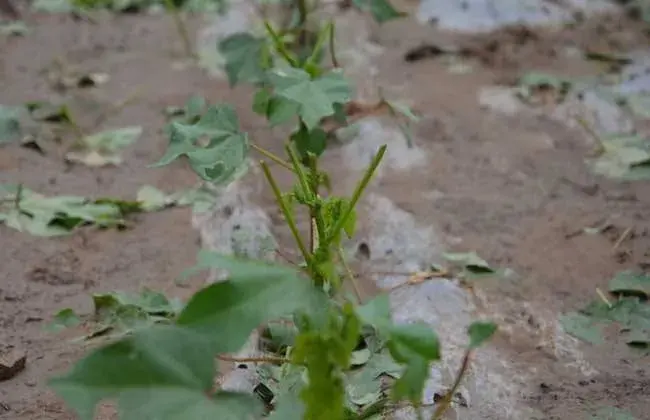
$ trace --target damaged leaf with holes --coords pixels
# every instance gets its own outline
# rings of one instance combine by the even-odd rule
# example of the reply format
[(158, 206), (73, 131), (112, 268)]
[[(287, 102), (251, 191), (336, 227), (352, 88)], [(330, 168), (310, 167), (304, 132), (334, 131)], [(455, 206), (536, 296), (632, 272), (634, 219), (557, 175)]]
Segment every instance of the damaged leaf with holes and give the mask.
[(183, 156), (187, 158), (193, 170), (204, 180), (217, 184), (226, 185), (244, 174), (247, 169), (246, 160), (249, 148), (247, 135), (239, 130), (239, 120), (233, 108), (227, 105), (209, 106), (206, 111), (195, 124), (189, 124), (178, 122), (172, 122), (169, 127), (169, 144), (165, 154), (153, 167), (166, 165)]

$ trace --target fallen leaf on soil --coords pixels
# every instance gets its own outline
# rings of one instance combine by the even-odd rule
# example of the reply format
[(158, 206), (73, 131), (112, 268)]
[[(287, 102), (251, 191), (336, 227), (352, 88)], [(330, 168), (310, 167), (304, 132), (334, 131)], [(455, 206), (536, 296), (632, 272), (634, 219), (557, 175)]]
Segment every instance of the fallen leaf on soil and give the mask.
[(472, 274), (493, 274), (497, 271), (490, 267), (488, 263), (474, 252), (468, 253), (443, 253), (442, 257), (446, 260), (461, 267), (465, 270)]
[(77, 227), (86, 224), (95, 224), (101, 226), (115, 226), (123, 223), (121, 211), (118, 206), (107, 204), (97, 204), (83, 197), (71, 196), (46, 197), (20, 186), (0, 185), (0, 219), (9, 227), (38, 236), (54, 236), (68, 234)]
[(20, 21), (12, 21), (8, 22), (0, 22), (0, 35), (15, 36), (22, 36), (26, 35), (29, 31), (28, 27), (24, 22)]
[(620, 272), (609, 282), (609, 292), (611, 293), (627, 295), (636, 295), (646, 299), (650, 298), (650, 276), (643, 274), (637, 274), (630, 272)]
[(352, 4), (360, 10), (370, 12), (378, 23), (382, 23), (405, 16), (405, 13), (396, 10), (391, 4), (389, 0), (352, 0)]
[(588, 162), (594, 172), (609, 177), (624, 180), (641, 180), (650, 179), (650, 139), (637, 135), (621, 135), (600, 139), (602, 147), (600, 155), (593, 159), (589, 159)]
[(590, 418), (590, 420), (636, 420), (636, 418), (626, 411), (613, 407), (603, 407), (596, 411)]
[(534, 105), (541, 105), (556, 104), (562, 102), (571, 88), (572, 84), (568, 79), (561, 78), (556, 76), (543, 73), (533, 73), (526, 74), (519, 79), (517, 96), (524, 102)]
[(71, 308), (66, 308), (61, 310), (54, 316), (52, 322), (45, 328), (48, 330), (53, 332), (57, 332), (65, 329), (79, 325), (81, 321), (78, 315)]
[(395, 379), (399, 377), (404, 369), (394, 361), (388, 352), (384, 351), (372, 355), (362, 368), (349, 372), (346, 376), (346, 391), (349, 402), (362, 407), (376, 402), (384, 396), (384, 391), (382, 387), (382, 377), (389, 377)]
[(143, 186), (138, 192), (136, 200), (138, 201), (144, 211), (156, 211), (175, 203), (175, 200), (156, 188), (151, 186)]
[(588, 316), (576, 312), (572, 312), (561, 316), (559, 320), (565, 332), (570, 335), (574, 336), (574, 337), (592, 344), (602, 344), (604, 341), (602, 334), (601, 328), (595, 324), (594, 320)]
[(72, 124), (73, 122), (69, 108), (64, 104), (54, 104), (46, 102), (31, 102), (24, 105), (29, 111), (34, 120), (55, 123), (65, 123)]
[(610, 291), (619, 295), (619, 299), (613, 303), (600, 299), (594, 301), (580, 311), (567, 314), (560, 317), (560, 321), (565, 331), (569, 334), (584, 341), (599, 344), (603, 342), (602, 332), (604, 327), (614, 325), (618, 327), (624, 341), (631, 347), (643, 349), (650, 347), (650, 305), (646, 300), (642, 300), (639, 295), (646, 297), (648, 277), (644, 275), (635, 275), (629, 272), (621, 272), (610, 283)]
[(101, 227), (117, 227), (124, 226), (125, 222), (124, 218), (131, 213), (154, 211), (173, 205), (197, 205), (195, 197), (188, 196), (187, 192), (178, 193), (168, 196), (151, 186), (144, 186), (138, 193), (137, 201), (129, 201), (110, 198), (103, 198), (92, 200), (77, 196), (63, 196), (47, 197), (20, 186), (0, 184), (0, 222), (11, 228), (37, 236), (56, 236), (69, 234), (77, 228), (86, 225), (95, 225)]
[(142, 127), (137, 126), (107, 131), (84, 137), (81, 141), (80, 150), (70, 152), (66, 154), (66, 159), (74, 162), (79, 162), (91, 167), (99, 167), (109, 165), (118, 165), (123, 161), (119, 152), (136, 141), (140, 136), (142, 132)]
[(12, 348), (7, 351), (0, 354), (0, 381), (4, 381), (12, 378), (24, 369), (26, 364), (26, 352), (15, 348)]

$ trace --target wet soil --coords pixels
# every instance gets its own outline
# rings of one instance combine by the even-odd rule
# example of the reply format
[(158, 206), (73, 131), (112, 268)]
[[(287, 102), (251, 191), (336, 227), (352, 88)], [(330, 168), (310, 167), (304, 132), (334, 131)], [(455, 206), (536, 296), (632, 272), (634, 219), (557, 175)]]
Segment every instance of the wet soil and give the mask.
[[(650, 183), (619, 183), (591, 175), (583, 162), (593, 146), (585, 135), (542, 116), (509, 117), (481, 108), (476, 95), (483, 86), (507, 82), (526, 71), (541, 70), (574, 75), (595, 74), (601, 70), (596, 64), (558, 53), (562, 45), (621, 52), (649, 45), (645, 27), (618, 15), (593, 19), (561, 31), (514, 29), (479, 37), (460, 36), (417, 27), (411, 22), (392, 23), (374, 31), (374, 41), (386, 49), (378, 60), (379, 78), (393, 96), (406, 99), (424, 118), (415, 129), (415, 144), (426, 153), (426, 162), (407, 171), (389, 170), (374, 187), (423, 224), (437, 227), (453, 250), (475, 251), (495, 266), (512, 268), (517, 277), (483, 286), (486, 303), (503, 306), (505, 330), (520, 332), (500, 336), (492, 345), (530, 378), (520, 397), (545, 419), (585, 419), (596, 407), (613, 406), (626, 409), (640, 419), (648, 418), (650, 381), (649, 357), (636, 354), (614, 340), (600, 347), (581, 345), (582, 356), (596, 371), (588, 376), (559, 356), (548, 338), (547, 312), (551, 318), (588, 303), (616, 272), (625, 269), (647, 269), (650, 265)], [(45, 156), (13, 144), (0, 149), (0, 182), (22, 182), (29, 188), (49, 195), (71, 194), (133, 198), (141, 185), (150, 184), (170, 192), (193, 185), (195, 177), (182, 162), (156, 169), (146, 167), (162, 155), (167, 142), (162, 133), (165, 106), (180, 105), (192, 94), (201, 93), (214, 102), (230, 102), (238, 109), (243, 129), (265, 148), (281, 150), (281, 137), (249, 112), (249, 92), (246, 88), (230, 89), (225, 81), (212, 79), (197, 69), (183, 65), (173, 23), (165, 16), (99, 16), (95, 23), (54, 16), (30, 16), (27, 21), (34, 30), (26, 37), (0, 38), (0, 102), (12, 106), (35, 100), (66, 100), (83, 127), (90, 129), (142, 125), (144, 136), (124, 153), (125, 163), (115, 168), (92, 169), (63, 163), (64, 144), (45, 144)], [(0, 384), (0, 419), (72, 419), (71, 415), (45, 385), (47, 378), (69, 366), (83, 350), (43, 330), (52, 313), (69, 306), (82, 312), (90, 310), (89, 293), (119, 289), (135, 291), (144, 286), (183, 298), (193, 289), (177, 287), (173, 280), (192, 263), (200, 245), (197, 232), (192, 229), (189, 208), (140, 215), (123, 231), (85, 229), (65, 239), (36, 238), (0, 226), (0, 346), (27, 349), (27, 368), (17, 376)], [(106, 86), (60, 93), (53, 89), (44, 75), (57, 59), (67, 65), (111, 74)], [(406, 63), (404, 55), (424, 43), (443, 44), (452, 41), (475, 51), (470, 73), (454, 74), (439, 56)], [(342, 168), (342, 148), (335, 145), (324, 157), (324, 166), (340, 172), (333, 181), (358, 168)], [(93, 121), (138, 90), (137, 98), (95, 127)], [(608, 220), (612, 227), (605, 235), (584, 235), (577, 232)], [(259, 200), (277, 225), (269, 195)], [(631, 233), (618, 242), (628, 228)]]

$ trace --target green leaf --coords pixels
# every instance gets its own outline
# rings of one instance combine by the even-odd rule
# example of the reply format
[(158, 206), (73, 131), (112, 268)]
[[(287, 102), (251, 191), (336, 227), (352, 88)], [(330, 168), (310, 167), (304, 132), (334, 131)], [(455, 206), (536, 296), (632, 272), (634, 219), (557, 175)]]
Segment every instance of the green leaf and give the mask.
[(21, 133), (20, 119), (20, 115), (24, 112), (24, 108), (20, 107), (13, 107), (0, 105), (0, 145), (17, 140)]
[[(164, 166), (183, 155), (187, 156), (194, 171), (203, 179), (218, 184), (225, 184), (242, 175), (246, 169), (246, 160), (248, 149), (248, 139), (246, 134), (240, 131), (238, 118), (233, 108), (227, 105), (210, 106), (197, 123), (192, 125), (176, 122), (172, 122), (170, 126), (170, 141), (169, 146), (165, 154), (153, 167)], [(201, 140), (208, 144), (201, 145)]]
[(413, 403), (419, 403), (425, 383), (429, 375), (429, 364), (434, 361), (441, 360), (440, 344), (437, 336), (426, 323), (415, 323), (413, 324), (390, 327), (390, 338), (388, 342), (388, 349), (396, 362), (406, 365), (403, 375), (396, 381), (393, 387), (393, 399), (398, 400), (406, 398)]
[(473, 274), (490, 274), (495, 273), (495, 270), (491, 268), (487, 262), (480, 257), (474, 252), (469, 253), (443, 253), (442, 257), (448, 261), (461, 266)]
[(356, 309), (361, 321), (365, 324), (370, 325), (381, 331), (382, 330), (386, 330), (391, 324), (391, 315), (389, 295), (387, 294), (380, 294)]
[(594, 344), (600, 344), (604, 342), (601, 329), (594, 323), (593, 319), (580, 313), (573, 312), (561, 316), (559, 320), (565, 332), (581, 340)]
[(429, 325), (420, 322), (406, 325), (392, 326), (391, 331), (389, 346), (391, 353), (396, 361), (402, 363), (406, 363), (414, 356), (418, 356), (430, 361), (440, 360), (440, 346), (438, 338)]
[[(8, 22), (0, 22), (0, 35), (15, 36), (23, 36), (29, 33), (29, 29), (25, 22), (21, 21), (10, 21)], [(0, 137), (0, 143), (2, 142)]]
[(0, 193), (0, 214), (4, 214), (2, 220), (7, 226), (22, 232), (26, 232), (36, 236), (55, 236), (69, 234), (72, 230), (81, 225), (90, 223), (102, 226), (115, 226), (122, 224), (122, 213), (119, 207), (112, 203), (94, 203), (82, 197), (72, 196), (45, 197), (25, 188), (20, 188), (20, 197), (16, 208), (16, 197), (19, 188), (6, 186)]
[(70, 0), (35, 0), (32, 4), (32, 9), (36, 11), (52, 13), (66, 13), (73, 12), (74, 8)]
[(275, 404), (275, 408), (267, 420), (303, 420), (304, 416), (305, 408), (304, 404), (300, 396), (306, 384), (306, 369), (301, 366), (286, 364), (281, 367), (277, 367), (275, 370), (281, 373), (272, 377), (277, 386), (271, 385), (274, 393)]
[(619, 135), (600, 139), (602, 147), (602, 152), (597, 158), (586, 160), (593, 171), (601, 175), (616, 179), (632, 181), (650, 179), (650, 142), (647, 138), (637, 135)]
[(261, 38), (257, 38), (250, 34), (245, 32), (241, 32), (228, 36), (219, 43), (219, 51), (224, 57), (226, 61), (225, 69), (229, 79), (229, 83), (233, 86), (242, 81), (244, 82), (255, 83), (261, 80), (264, 76), (263, 57), (266, 47), (265, 39)]
[(358, 366), (366, 364), (370, 358), (372, 354), (370, 350), (367, 348), (362, 348), (364, 349), (357, 350), (352, 353), (351, 361), (350, 362), (351, 366)]
[(487, 341), (496, 333), (497, 329), (497, 324), (490, 322), (473, 322), (468, 328), (468, 334), (470, 338), (470, 343), (469, 345), (470, 349), (475, 349), (481, 346)]
[(56, 332), (72, 327), (79, 325), (81, 321), (77, 314), (71, 308), (66, 308), (59, 311), (54, 317), (51, 323), (47, 327), (48, 331)]
[(78, 150), (72, 151), (66, 154), (66, 159), (70, 161), (79, 162), (91, 167), (99, 167), (109, 165), (119, 165), (122, 161), (120, 154), (121, 150), (135, 142), (140, 136), (142, 132), (142, 127), (137, 126), (105, 131), (93, 135), (84, 137)]
[(523, 75), (520, 79), (518, 84), (519, 86), (517, 94), (524, 101), (529, 102), (532, 100), (536, 92), (540, 90), (553, 90), (562, 100), (573, 85), (570, 80), (545, 73), (532, 72)]
[(398, 18), (403, 17), (407, 14), (397, 11), (388, 0), (353, 0), (353, 4), (358, 8), (364, 11), (369, 11), (373, 16), (377, 22), (382, 23)]
[(195, 271), (210, 268), (226, 269), (230, 273), (227, 281), (216, 283), (201, 290), (194, 295), (178, 318), (178, 324), (186, 326), (211, 338), (215, 343), (215, 352), (225, 353), (236, 351), (242, 346), (254, 328), (268, 321), (299, 311), (310, 313), (324, 307), (324, 294), (314, 286), (296, 270), (287, 267), (226, 257), (207, 251), (201, 251)]
[(278, 398), (275, 409), (268, 418), (268, 420), (303, 420), (305, 409), (304, 404), (298, 394), (285, 394)]
[(105, 399), (118, 399), (122, 420), (180, 420), (194, 418), (238, 419), (261, 414), (259, 402), (249, 396), (220, 393), (213, 397), (208, 396), (213, 384), (214, 358), (208, 341), (193, 331), (174, 326), (158, 326), (139, 331), (121, 340), (94, 351), (76, 364), (69, 373), (50, 381), (51, 386), (83, 420), (93, 419), (96, 404)]
[(285, 123), (291, 120), (297, 116), (299, 112), (300, 106), (298, 103), (289, 100), (278, 96), (274, 96), (269, 99), (266, 115), (271, 127), (274, 127)]
[(403, 368), (393, 360), (393, 358), (385, 351), (373, 355), (363, 367), (348, 374), (346, 382), (346, 390), (349, 400), (354, 404), (362, 406), (376, 402), (382, 395), (381, 375), (385, 375), (397, 378), (401, 375)]
[(273, 69), (269, 75), (269, 79), (274, 88), (277, 95), (293, 102), (298, 105), (298, 113), (309, 130), (315, 128), (322, 118), (335, 114), (334, 105), (348, 102), (350, 98), (350, 87), (340, 71), (335, 70), (313, 79), (304, 70), (293, 68)]
[(617, 274), (609, 283), (609, 292), (612, 293), (626, 295), (636, 295), (648, 299), (650, 296), (650, 276), (643, 274), (637, 274), (625, 271)]
[(141, 187), (137, 194), (136, 200), (144, 211), (155, 211), (164, 208), (174, 202), (174, 200), (169, 198), (165, 193), (152, 186), (145, 186)]
[(315, 128), (310, 130), (303, 124), (301, 124), (299, 129), (291, 135), (291, 141), (293, 141), (300, 156), (304, 158), (309, 154), (313, 154), (317, 157), (323, 154), (326, 147), (327, 134), (321, 128)]
[(603, 407), (598, 409), (595, 413), (591, 415), (590, 419), (593, 420), (637, 420), (630, 413), (620, 409), (613, 407)]

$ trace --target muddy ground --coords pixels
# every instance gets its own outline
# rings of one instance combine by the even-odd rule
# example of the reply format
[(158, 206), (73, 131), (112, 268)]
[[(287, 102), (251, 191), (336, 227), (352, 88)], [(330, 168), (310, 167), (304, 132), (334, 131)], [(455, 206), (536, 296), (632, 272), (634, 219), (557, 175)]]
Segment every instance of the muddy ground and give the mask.
[[(402, 20), (373, 30), (374, 41), (386, 49), (378, 60), (379, 80), (425, 116), (415, 129), (415, 144), (426, 152), (426, 163), (404, 171), (391, 171), (374, 187), (423, 224), (435, 226), (447, 240), (449, 248), (476, 252), (495, 266), (511, 268), (518, 276), (485, 286), (482, 291), (488, 304), (513, 308), (503, 322), (519, 333), (503, 334), (492, 343), (509, 363), (533, 375), (519, 397), (545, 419), (582, 419), (601, 406), (625, 408), (639, 419), (650, 419), (650, 372), (648, 358), (613, 340), (602, 346), (579, 345), (587, 362), (597, 370), (591, 377), (571, 366), (545, 342), (545, 321), (530, 314), (542, 311), (557, 314), (576, 309), (593, 299), (597, 287), (604, 288), (614, 274), (624, 269), (647, 269), (650, 265), (650, 183), (619, 183), (590, 174), (583, 161), (594, 146), (585, 134), (542, 116), (509, 117), (481, 108), (476, 96), (482, 86), (506, 82), (531, 69), (570, 75), (597, 74), (600, 65), (557, 53), (560, 46), (568, 44), (620, 53), (642, 47), (650, 41), (645, 26), (622, 16), (601, 16), (559, 31), (539, 30), (509, 30), (474, 38), (443, 33)], [(214, 102), (228, 102), (237, 107), (243, 128), (260, 144), (279, 151), (279, 141), (249, 109), (250, 100), (248, 88), (230, 89), (226, 81), (210, 78), (200, 69), (177, 65), (181, 51), (170, 19), (164, 16), (100, 16), (95, 23), (59, 16), (32, 15), (26, 18), (33, 30), (25, 37), (0, 37), (0, 104), (16, 105), (35, 100), (67, 99), (82, 126), (91, 129), (142, 125), (143, 137), (125, 152), (121, 166), (96, 169), (63, 163), (63, 144), (46, 144), (44, 156), (15, 144), (0, 148), (0, 182), (20, 182), (40, 193), (133, 198), (141, 185), (150, 184), (170, 192), (192, 186), (196, 178), (182, 162), (162, 168), (146, 168), (163, 154), (167, 141), (161, 132), (165, 119), (163, 108), (181, 104), (193, 93), (201, 93)], [(192, 289), (176, 287), (175, 278), (193, 262), (201, 240), (191, 225), (191, 209), (181, 208), (134, 216), (127, 231), (85, 229), (68, 237), (52, 239), (37, 238), (0, 226), (0, 346), (27, 349), (27, 368), (11, 380), (0, 383), (0, 419), (72, 419), (71, 414), (45, 386), (47, 378), (65, 369), (83, 353), (79, 347), (43, 330), (53, 313), (65, 306), (90, 311), (89, 292), (153, 288), (184, 298)], [(468, 73), (456, 74), (439, 58), (405, 62), (406, 51), (432, 39), (462, 41), (483, 52)], [(44, 76), (57, 59), (69, 66), (109, 73), (109, 83), (96, 88), (56, 92)], [(137, 98), (95, 128), (92, 123), (112, 106), (139, 90)], [(341, 168), (341, 146), (335, 146), (326, 153), (325, 166), (344, 172), (358, 168)], [(609, 219), (613, 227), (604, 235), (574, 234)], [(270, 195), (259, 201), (273, 217)], [(622, 232), (630, 228), (632, 233), (614, 247)], [(190, 25), (196, 30), (201, 23), (197, 20)]]

